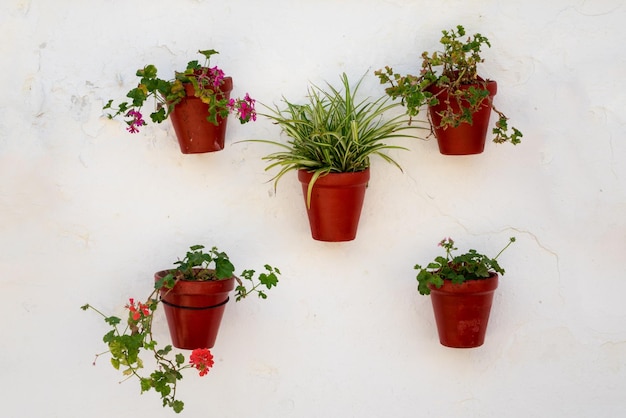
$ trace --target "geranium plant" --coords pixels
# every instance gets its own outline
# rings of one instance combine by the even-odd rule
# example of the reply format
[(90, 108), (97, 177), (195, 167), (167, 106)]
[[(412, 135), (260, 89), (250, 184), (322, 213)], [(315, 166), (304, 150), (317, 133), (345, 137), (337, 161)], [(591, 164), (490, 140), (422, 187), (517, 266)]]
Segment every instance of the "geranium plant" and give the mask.
[(197, 51), (205, 57), (205, 61), (203, 65), (196, 60), (188, 62), (186, 69), (180, 73), (176, 71), (173, 79), (169, 80), (162, 79), (157, 76), (157, 68), (151, 64), (137, 70), (136, 75), (140, 80), (137, 86), (129, 91), (126, 96), (131, 100), (122, 102), (114, 107), (113, 100), (109, 100), (103, 109), (110, 109), (113, 113), (107, 113), (109, 119), (119, 116), (126, 118), (127, 130), (132, 133), (138, 132), (139, 128), (147, 124), (142, 113), (142, 108), (146, 101), (153, 100), (155, 109), (149, 115), (151, 120), (156, 123), (160, 123), (167, 119), (175, 107), (186, 95), (184, 83), (191, 83), (195, 91), (195, 95), (208, 105), (207, 120), (218, 126), (218, 116), (225, 119), (230, 112), (235, 113), (241, 124), (256, 120), (255, 101), (246, 93), (244, 98), (226, 99), (220, 89), (224, 84), (225, 74), (218, 66), (210, 67), (210, 57), (219, 53), (214, 50)]
[[(487, 38), (478, 33), (468, 37), (463, 26), (457, 25), (456, 29), (443, 30), (440, 40), (444, 50), (431, 53), (426, 51), (421, 54), (422, 61), (419, 75), (396, 73), (390, 66), (374, 71), (381, 83), (390, 85), (385, 90), (388, 95), (394, 99), (400, 98), (410, 117), (416, 117), (422, 107), (439, 105), (442, 94), (446, 93), (445, 108), (441, 113), (440, 128), (457, 127), (463, 123), (473, 124), (472, 115), (484, 105), (483, 100), (489, 100), (488, 81), (478, 75), (477, 65), (485, 60), (481, 56), (481, 47), (491, 45)], [(498, 115), (498, 119), (492, 131), (494, 135), (493, 142), (498, 143), (510, 142), (515, 145), (521, 142), (522, 133), (514, 127), (509, 127), (508, 118), (491, 103), (491, 107)], [(437, 87), (436, 93), (433, 87)]]
[[(163, 289), (172, 289), (179, 280), (205, 281), (210, 280), (224, 280), (232, 277), (235, 269), (227, 254), (214, 247), (205, 252), (202, 245), (191, 246), (184, 259), (175, 262), (176, 267), (160, 280), (155, 282), (154, 288), (150, 294), (143, 302), (130, 297), (126, 306), (126, 318), (105, 314), (89, 304), (82, 305), (81, 309), (86, 310), (90, 309), (98, 313), (111, 328), (102, 338), (107, 347), (107, 351), (96, 355), (96, 361), (102, 355), (109, 354), (111, 365), (129, 379), (135, 376), (140, 381), (141, 393), (153, 389), (160, 394), (164, 407), (169, 406), (177, 413), (182, 411), (184, 407), (183, 401), (177, 399), (177, 382), (183, 378), (183, 369), (196, 368), (201, 376), (206, 375), (213, 365), (213, 356), (209, 348), (199, 347), (192, 350), (187, 361), (184, 354), (174, 351), (171, 345), (160, 345), (155, 339), (152, 331), (154, 315), (161, 301), (159, 294)], [(266, 264), (264, 273), (255, 274), (255, 270), (245, 269), (236, 280), (238, 284), (235, 289), (237, 302), (255, 292), (262, 299), (268, 298), (265, 292), (278, 284), (279, 269)], [(144, 354), (151, 355), (156, 363), (156, 367), (151, 373), (143, 373), (145, 363), (143, 359)]]
[(430, 295), (430, 290), (429, 285), (435, 286), (439, 288), (444, 284), (444, 280), (449, 280), (453, 283), (459, 284), (469, 280), (475, 280), (486, 279), (494, 272), (504, 275), (505, 271), (499, 264), (497, 260), (500, 255), (515, 241), (515, 237), (511, 237), (505, 247), (492, 259), (487, 256), (479, 253), (475, 250), (471, 249), (464, 254), (453, 256), (451, 251), (457, 251), (454, 241), (450, 238), (444, 238), (438, 245), (444, 248), (445, 252), (445, 256), (438, 256), (431, 262), (426, 267), (416, 264), (414, 268), (419, 271), (416, 277), (418, 283), (418, 290), (421, 295)]

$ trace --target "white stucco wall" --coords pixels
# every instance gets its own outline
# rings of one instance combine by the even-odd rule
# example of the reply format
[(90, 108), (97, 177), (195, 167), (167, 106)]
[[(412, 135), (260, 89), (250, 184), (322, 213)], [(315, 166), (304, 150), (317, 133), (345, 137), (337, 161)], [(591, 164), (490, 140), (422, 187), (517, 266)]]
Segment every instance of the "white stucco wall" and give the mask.
[[(217, 366), (203, 380), (190, 373), (179, 388), (186, 416), (247, 417), (614, 417), (626, 415), (626, 310), (624, 302), (623, 254), (626, 247), (626, 180), (624, 131), (626, 7), (621, 0), (500, 1), (496, 0), (390, 0), (142, 1), (3, 0), (0, 5), (0, 288), (0, 377), (0, 417), (172, 416), (152, 392), (141, 396), (136, 381), (118, 385), (119, 375), (103, 360), (92, 368), (93, 354), (101, 350), (105, 323), (78, 308), (86, 302), (120, 313), (127, 298), (147, 295), (153, 272), (167, 267), (192, 244), (216, 245), (229, 253), (239, 270), (269, 262), (282, 268), (283, 278), (268, 300), (229, 304), (214, 352)], [(433, 141), (398, 140), (411, 151), (394, 153), (404, 173), (376, 159), (356, 241), (336, 244), (312, 241), (296, 176), (285, 177), (275, 194), (261, 159), (272, 147), (234, 142), (252, 138), (277, 139), (280, 131), (266, 120), (242, 126), (231, 120), (224, 152), (187, 156), (180, 154), (169, 122), (129, 135), (121, 122), (104, 119), (101, 107), (110, 98), (120, 98), (135, 84), (134, 70), (152, 62), (165, 72), (183, 67), (199, 49), (215, 48), (222, 53), (213, 61), (235, 78), (235, 95), (247, 92), (266, 104), (302, 97), (309, 82), (336, 81), (343, 70), (354, 80), (367, 72), (362, 93), (377, 96), (382, 90), (372, 72), (386, 64), (403, 71), (415, 70), (420, 52), (436, 47), (441, 29), (460, 24), (489, 38), (494, 46), (485, 52), (484, 75), (499, 81), (496, 103), (525, 134), (521, 146), (488, 144), (484, 154), (472, 157), (443, 157)], [(513, 234), (518, 242), (500, 258), (507, 272), (497, 292), (485, 346), (473, 350), (455, 350), (439, 346), (429, 299), (417, 294), (413, 265), (438, 255), (437, 241), (451, 235), (463, 249), (478, 248), (492, 254)], [(156, 330), (168, 339), (163, 317)]]

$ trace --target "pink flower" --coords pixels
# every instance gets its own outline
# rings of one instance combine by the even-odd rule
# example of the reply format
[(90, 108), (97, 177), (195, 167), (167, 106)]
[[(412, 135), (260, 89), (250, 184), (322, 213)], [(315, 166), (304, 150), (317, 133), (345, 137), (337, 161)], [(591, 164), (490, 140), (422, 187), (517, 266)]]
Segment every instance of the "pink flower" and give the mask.
[(205, 349), (194, 349), (190, 356), (190, 364), (199, 370), (199, 375), (202, 376), (206, 375), (214, 364), (213, 357), (209, 349), (203, 348)]
[(135, 133), (139, 132), (139, 131), (138, 127), (146, 125), (146, 123), (142, 118), (142, 114), (138, 111), (132, 109), (127, 112), (126, 116), (128, 117), (132, 117), (134, 119), (126, 123), (130, 126), (126, 129), (131, 133)]
[(223, 82), (223, 80), (225, 76), (224, 72), (216, 66), (217, 67), (209, 68), (209, 75), (213, 80), (213, 87), (216, 89), (220, 88), (219, 87)]
[(236, 112), (238, 117), (242, 123), (248, 122), (250, 119), (256, 121), (257, 115), (255, 109), (255, 100), (250, 97), (247, 92), (243, 100), (241, 99), (233, 100), (235, 99), (230, 99), (227, 106), (231, 112)]
[(438, 246), (445, 247), (451, 247), (454, 245), (454, 241), (449, 237), (448, 238), (444, 238), (439, 242)]
[(245, 116), (242, 112), (242, 119), (247, 120), (251, 119), (256, 122), (255, 100), (250, 97), (248, 93), (246, 93), (244, 97), (244, 104), (243, 109), (244, 108), (246, 112)]

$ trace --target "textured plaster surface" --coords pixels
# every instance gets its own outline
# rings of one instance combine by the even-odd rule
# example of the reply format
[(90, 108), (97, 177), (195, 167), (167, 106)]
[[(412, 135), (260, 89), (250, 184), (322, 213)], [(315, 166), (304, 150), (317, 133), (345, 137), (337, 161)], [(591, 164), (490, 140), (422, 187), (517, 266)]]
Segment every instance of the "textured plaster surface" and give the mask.
[[(611, 417), (626, 416), (626, 313), (622, 264), (626, 245), (625, 54), (626, 6), (619, 0), (490, 1), (328, 0), (208, 1), (43, 1), (11, 0), (0, 2), (0, 290), (1, 417), (170, 416), (152, 392), (140, 396), (137, 382), (116, 383), (122, 378), (102, 360), (92, 367), (93, 354), (101, 350), (105, 324), (78, 307), (87, 302), (120, 315), (127, 298), (147, 296), (153, 272), (168, 267), (192, 244), (216, 245), (228, 252), (239, 270), (275, 264), (284, 272), (281, 282), (267, 301), (252, 300), (228, 306), (215, 350), (216, 365), (205, 379), (189, 375), (178, 388), (188, 416), (247, 417)], [(308, 83), (338, 82), (341, 71), (354, 80), (364, 74), (363, 96), (377, 96), (383, 91), (372, 72), (388, 64), (403, 72), (416, 71), (420, 52), (436, 48), (441, 30), (460, 24), (491, 39), (481, 72), (500, 83), (496, 103), (525, 134), (522, 146), (488, 144), (483, 155), (471, 157), (440, 156), (434, 140), (400, 139), (394, 142), (410, 150), (392, 152), (404, 171), (374, 160), (357, 240), (347, 243), (316, 243), (310, 237), (297, 178), (286, 176), (275, 191), (261, 159), (273, 147), (236, 141), (279, 138), (281, 132), (265, 119), (241, 127), (231, 119), (225, 150), (211, 155), (180, 155), (169, 121), (130, 136), (121, 122), (103, 118), (102, 106), (109, 98), (120, 99), (134, 85), (136, 69), (153, 62), (166, 77), (196, 57), (196, 50), (214, 48), (221, 52), (214, 62), (235, 78), (235, 95), (249, 93), (265, 105), (303, 98)], [(485, 346), (457, 351), (439, 346), (429, 299), (417, 294), (413, 266), (440, 254), (435, 244), (450, 235), (462, 249), (476, 248), (494, 255), (511, 235), (518, 240), (500, 259), (507, 272), (497, 291)], [(169, 339), (162, 316), (155, 330), (163, 343)]]

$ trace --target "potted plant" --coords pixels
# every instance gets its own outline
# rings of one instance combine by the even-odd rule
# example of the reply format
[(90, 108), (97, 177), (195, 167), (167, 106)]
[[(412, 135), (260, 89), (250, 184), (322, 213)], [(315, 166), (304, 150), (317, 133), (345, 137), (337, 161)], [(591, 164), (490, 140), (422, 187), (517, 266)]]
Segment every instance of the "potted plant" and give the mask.
[(308, 89), (308, 103), (297, 104), (284, 99), (285, 108), (270, 108), (271, 112), (264, 115), (280, 126), (282, 130), (290, 139), (287, 143), (265, 140), (256, 140), (278, 146), (282, 149), (262, 158), (270, 162), (266, 171), (279, 166), (280, 170), (273, 178), (275, 187), (280, 179), (288, 172), (296, 170), (301, 183), (313, 239), (324, 241), (349, 241), (355, 239), (366, 188), (370, 177), (370, 157), (376, 155), (400, 168), (399, 164), (391, 157), (385, 154), (383, 150), (407, 148), (385, 144), (384, 140), (407, 135), (400, 132), (409, 128), (402, 115), (383, 120), (383, 114), (397, 106), (384, 98), (358, 100), (356, 95), (363, 78), (352, 88), (345, 72), (341, 77), (343, 90), (329, 84), (326, 90), (314, 85)]
[(498, 263), (497, 258), (516, 240), (512, 236), (508, 243), (494, 258), (490, 258), (471, 249), (466, 253), (460, 255), (452, 256), (451, 252), (457, 250), (451, 238), (443, 239), (439, 244), (446, 252), (445, 256), (438, 256), (424, 268), (418, 264), (414, 267), (418, 272), (416, 278), (418, 282), (418, 292), (423, 295), (430, 295), (438, 331), (440, 343), (445, 346), (456, 348), (469, 348), (481, 346), (484, 342), (494, 292), (498, 285), (499, 274), (504, 275), (505, 271)]
[(401, 75), (388, 66), (375, 72), (381, 83), (391, 85), (384, 90), (392, 99), (400, 98), (410, 117), (417, 116), (424, 105), (428, 107), (431, 126), (438, 141), (440, 152), (447, 155), (465, 155), (483, 153), (492, 108), (499, 116), (492, 131), (494, 135), (493, 142), (498, 143), (510, 142), (515, 145), (521, 142), (522, 133), (514, 127), (509, 127), (508, 118), (493, 105), (493, 98), (498, 90), (496, 81), (485, 79), (478, 75), (477, 65), (485, 60), (480, 56), (483, 45), (490, 47), (489, 39), (477, 33), (465, 40), (465, 28), (459, 24), (456, 29), (444, 30), (440, 42), (443, 46), (443, 51), (423, 52), (421, 68), (419, 75)]
[[(128, 378), (135, 377), (140, 381), (141, 393), (153, 389), (160, 394), (164, 407), (169, 406), (177, 413), (183, 410), (185, 404), (176, 397), (177, 382), (183, 378), (182, 370), (195, 367), (201, 376), (205, 376), (213, 365), (212, 349), (230, 289), (234, 289), (237, 302), (255, 292), (262, 299), (268, 298), (264, 290), (277, 286), (279, 269), (265, 264), (265, 271), (256, 275), (254, 270), (244, 270), (239, 277), (233, 275), (235, 269), (227, 254), (214, 247), (205, 252), (202, 245), (191, 246), (184, 259), (175, 262), (177, 268), (156, 272), (154, 288), (144, 303), (131, 298), (125, 308), (127, 317), (124, 322), (120, 317), (107, 315), (88, 304), (82, 305), (83, 310), (91, 309), (100, 314), (111, 328), (102, 338), (109, 348), (106, 352), (96, 355), (96, 360), (101, 355), (109, 353), (112, 366)], [(172, 345), (161, 346), (155, 339), (152, 331), (154, 315), (161, 303), (164, 307), (174, 347), (192, 349), (187, 362), (184, 354), (174, 351)], [(156, 364), (156, 369), (150, 373), (143, 373), (143, 354), (152, 355)]]
[(196, 60), (190, 61), (184, 71), (175, 73), (174, 79), (166, 80), (157, 77), (157, 68), (150, 64), (135, 72), (140, 79), (139, 84), (125, 95), (132, 100), (122, 102), (114, 108), (112, 99), (103, 107), (114, 112), (107, 115), (109, 119), (119, 116), (125, 117), (128, 131), (132, 133), (138, 132), (140, 127), (146, 125), (141, 108), (148, 99), (154, 99), (155, 109), (150, 115), (152, 122), (159, 123), (170, 117), (183, 154), (219, 151), (223, 149), (228, 115), (233, 111), (242, 124), (256, 120), (255, 101), (246, 93), (244, 98), (230, 99), (230, 93), (234, 87), (232, 77), (227, 77), (218, 66), (210, 67), (210, 57), (218, 52), (214, 50), (199, 51), (205, 58), (205, 63), (201, 64)]

